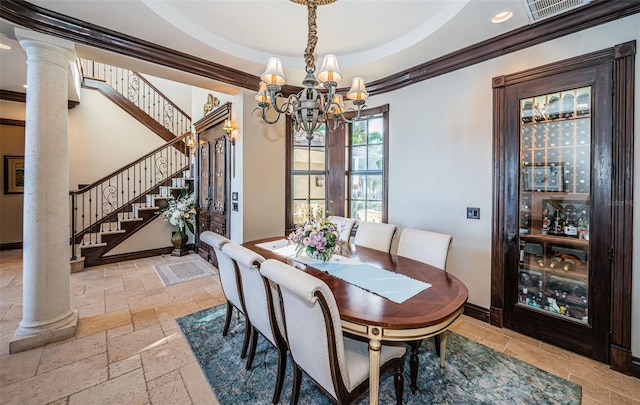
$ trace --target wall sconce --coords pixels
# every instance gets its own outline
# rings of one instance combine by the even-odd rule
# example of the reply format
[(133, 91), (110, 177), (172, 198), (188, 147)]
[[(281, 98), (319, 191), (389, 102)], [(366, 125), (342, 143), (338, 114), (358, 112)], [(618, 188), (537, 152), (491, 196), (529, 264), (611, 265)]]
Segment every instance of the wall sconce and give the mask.
[(191, 150), (195, 149), (196, 145), (196, 135), (197, 134), (193, 133), (186, 138), (186, 143), (187, 147)]
[(235, 145), (236, 138), (237, 132), (235, 131), (236, 127), (236, 123), (234, 122), (229, 118), (227, 118), (224, 123), (223, 128), (224, 132), (225, 131), (229, 137), (230, 141), (232, 145)]

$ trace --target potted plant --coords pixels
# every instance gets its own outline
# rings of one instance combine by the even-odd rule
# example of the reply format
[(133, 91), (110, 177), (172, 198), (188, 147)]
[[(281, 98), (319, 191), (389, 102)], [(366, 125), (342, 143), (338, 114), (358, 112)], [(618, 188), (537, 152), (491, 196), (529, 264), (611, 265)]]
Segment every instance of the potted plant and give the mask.
[(195, 197), (193, 193), (189, 193), (187, 188), (181, 189), (181, 194), (178, 198), (169, 200), (166, 207), (159, 212), (164, 218), (164, 220), (178, 227), (178, 231), (172, 233), (171, 241), (174, 247), (174, 251), (172, 255), (180, 256), (187, 253), (184, 249), (186, 247), (188, 240), (186, 229), (194, 233), (195, 216), (196, 212), (195, 205)]

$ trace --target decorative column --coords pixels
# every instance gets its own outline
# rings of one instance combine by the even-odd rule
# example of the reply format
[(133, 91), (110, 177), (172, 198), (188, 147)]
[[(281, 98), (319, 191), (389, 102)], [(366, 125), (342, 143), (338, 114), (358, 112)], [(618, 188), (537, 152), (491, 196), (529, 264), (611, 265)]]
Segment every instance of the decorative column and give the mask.
[(70, 308), (70, 231), (68, 147), (68, 116), (67, 105), (68, 95), (69, 65), (75, 56), (72, 42), (16, 28), (16, 36), (27, 55), (27, 82), (28, 92), (26, 106), (23, 246), (23, 317), (10, 345), (10, 354), (72, 337), (76, 334), (78, 323), (78, 311)]

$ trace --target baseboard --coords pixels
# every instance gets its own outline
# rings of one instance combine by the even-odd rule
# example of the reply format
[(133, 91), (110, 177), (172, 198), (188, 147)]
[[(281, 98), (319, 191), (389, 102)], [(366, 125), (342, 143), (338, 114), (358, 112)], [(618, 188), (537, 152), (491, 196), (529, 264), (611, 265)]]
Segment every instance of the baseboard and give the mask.
[(9, 250), (22, 249), (23, 247), (23, 242), (12, 242), (14, 243), (10, 243), (0, 244), (0, 251)]
[(101, 264), (108, 264), (120, 262), (129, 260), (133, 260), (156, 256), (163, 255), (163, 254), (170, 255), (174, 248), (172, 247), (168, 247), (164, 248), (159, 248), (142, 251), (138, 251), (134, 252), (118, 254), (109, 256), (104, 256), (101, 261)]
[(636, 357), (632, 357), (631, 372), (631, 374), (635, 377), (640, 379), (640, 358)]
[(471, 317), (488, 323), (490, 318), (489, 311), (488, 309), (479, 306), (471, 303), (466, 303), (464, 309), (463, 314)]

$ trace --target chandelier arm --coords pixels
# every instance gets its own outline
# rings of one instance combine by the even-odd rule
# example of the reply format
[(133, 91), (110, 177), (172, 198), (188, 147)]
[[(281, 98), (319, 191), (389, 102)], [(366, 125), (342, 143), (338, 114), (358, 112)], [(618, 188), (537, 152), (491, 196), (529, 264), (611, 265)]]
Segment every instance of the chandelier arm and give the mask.
[[(262, 107), (261, 112), (262, 118), (266, 123), (270, 124), (274, 124), (278, 122), (281, 115), (279, 112), (274, 120), (267, 119), (269, 118), (266, 115), (267, 111), (269, 110), (269, 106), (264, 106), (266, 107)], [(259, 109), (259, 107), (253, 110)]]
[(328, 94), (325, 100), (323, 93), (320, 93), (322, 102), (322, 112), (324, 116), (328, 116), (329, 114), (330, 109), (332, 105), (337, 105), (333, 100), (335, 93), (336, 89), (335, 86), (329, 86), (328, 89)]
[(331, 119), (329, 119), (325, 122), (329, 123), (329, 121), (331, 121), (330, 130), (331, 132), (335, 132), (339, 126), (341, 126), (343, 121), (339, 119), (338, 120), (339, 116), (335, 116)]
[[(347, 108), (343, 110), (338, 104), (332, 102), (331, 104), (335, 107), (335, 113), (333, 114), (336, 120), (339, 118), (343, 122), (351, 124), (359, 120), (360, 118), (362, 109), (366, 107), (363, 103), (362, 105), (358, 105), (357, 110), (353, 108)], [(345, 114), (350, 112), (356, 112), (356, 115), (351, 119), (346, 118)]]
[(315, 72), (315, 56), (314, 58), (315, 47), (318, 41), (316, 20), (317, 12), (316, 14), (317, 9), (316, 0), (308, 0), (307, 9), (308, 7), (308, 35), (307, 48), (306, 46), (304, 57), (306, 65), (306, 72)]
[(277, 104), (277, 98), (283, 95), (279, 93), (275, 96), (271, 96), (271, 107), (280, 114), (288, 114), (291, 106), (296, 104), (297, 100), (296, 95), (290, 95), (279, 107)]

